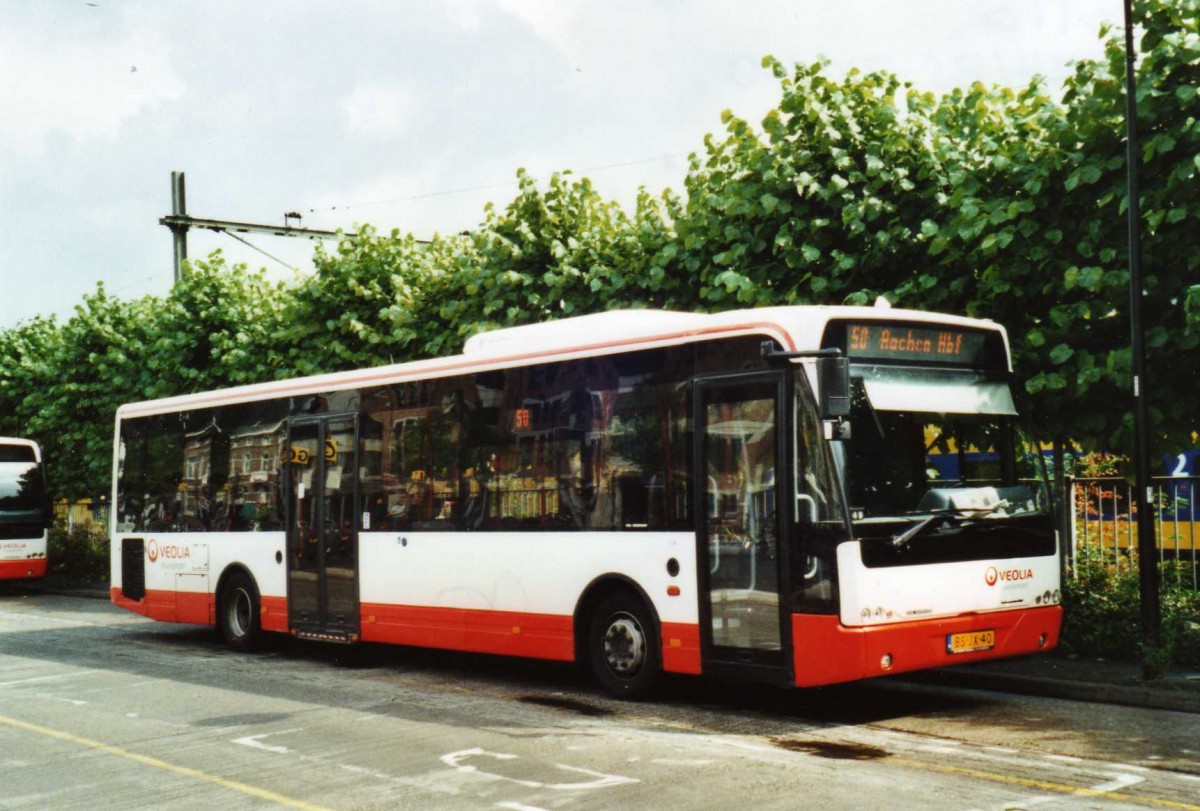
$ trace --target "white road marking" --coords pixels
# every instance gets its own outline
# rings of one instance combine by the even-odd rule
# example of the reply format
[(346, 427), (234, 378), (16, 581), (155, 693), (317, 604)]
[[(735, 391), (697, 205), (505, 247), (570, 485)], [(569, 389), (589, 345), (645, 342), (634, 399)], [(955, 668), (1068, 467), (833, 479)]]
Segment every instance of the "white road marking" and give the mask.
[(544, 788), (563, 791), (590, 790), (640, 782), (636, 779), (617, 775), (610, 775), (578, 767), (561, 764), (552, 764), (555, 768), (585, 775), (594, 776), (594, 780), (570, 783), (544, 783), (537, 781), (523, 780), (482, 770), (475, 766), (463, 762), (471, 758), (484, 757), (500, 761), (509, 761), (519, 759), (516, 755), (488, 751), (476, 746), (475, 748), (454, 752), (441, 756), (440, 760), (448, 766), (462, 772), (470, 772), (501, 780), (509, 781), (528, 788)]
[(657, 758), (650, 761), (650, 762), (657, 765), (674, 766), (702, 767), (712, 765), (717, 762), (711, 759), (679, 759)]
[(1123, 771), (1146, 772), (1152, 771), (1147, 767), (1132, 764), (1118, 763), (1114, 763), (1110, 766)]
[(514, 802), (501, 802), (496, 804), (496, 807), (510, 810), (511, 811), (544, 811), (546, 810), (539, 807), (529, 806)]
[(300, 728), (250, 736), (234, 739), (230, 742), (274, 753), (285, 754), (291, 751), (287, 747), (281, 746), (264, 744), (261, 739), (274, 735), (280, 735), (302, 731)]
[(1145, 778), (1139, 776), (1126, 774), (1114, 774), (1110, 773), (1112, 780), (1092, 787), (1090, 790), (1104, 792), (1113, 792), (1145, 781)]
[(0, 682), (0, 687), (6, 687), (29, 683), (57, 680), (70, 678), (97, 673), (101, 671), (95, 670), (87, 670), (77, 672), (35, 677), (32, 677), (5, 682)]
[(1051, 754), (1046, 754), (1042, 757), (1047, 760), (1064, 763), (1077, 764), (1085, 762), (1082, 758), (1071, 756)]
[(606, 788), (621, 785), (631, 784), (641, 782), (637, 779), (616, 775), (610, 775), (582, 768), (561, 764), (553, 764), (556, 768), (577, 773), (595, 776), (596, 780), (580, 783), (554, 784), (548, 784), (546, 788), (557, 790), (587, 790), (599, 788)]

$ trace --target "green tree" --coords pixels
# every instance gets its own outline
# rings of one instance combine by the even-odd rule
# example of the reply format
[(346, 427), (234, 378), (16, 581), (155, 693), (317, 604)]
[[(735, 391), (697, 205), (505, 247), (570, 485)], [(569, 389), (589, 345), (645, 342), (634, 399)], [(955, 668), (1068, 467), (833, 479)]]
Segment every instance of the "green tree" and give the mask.
[[(518, 170), (519, 192), (505, 208), (488, 206), (479, 229), (423, 242), (396, 231), (381, 236), (368, 225), (315, 256), (316, 273), (281, 285), (226, 263), (219, 253), (196, 263), (167, 297), (120, 301), (99, 287), (65, 324), (42, 318), (0, 332), (0, 430), (40, 438), (57, 461), (51, 484), (74, 496), (107, 489), (113, 412), (120, 403), (226, 386), (453, 353), (476, 331), (622, 307), (704, 310), (783, 304), (867, 304), (882, 294), (899, 306), (991, 317), (1009, 328), (1024, 412), (1035, 415), (1040, 436), (1121, 449), (1129, 427), (1130, 387), (1122, 39), (1106, 28), (1104, 59), (1078, 62), (1059, 103), (1036, 78), (1020, 91), (977, 84), (936, 98), (885, 72), (829, 78), (825, 63), (787, 67), (770, 57), (763, 62), (780, 81), (780, 102), (758, 129), (727, 111), (721, 137), (708, 136), (684, 178), (685, 195), (640, 193), (633, 214), (602, 198), (587, 179), (556, 173), (543, 186)], [(1137, 0), (1141, 56), (1137, 94), (1143, 203), (1146, 330), (1155, 439), (1164, 450), (1186, 443), (1200, 412), (1200, 183), (1200, 25), (1200, 0)]]

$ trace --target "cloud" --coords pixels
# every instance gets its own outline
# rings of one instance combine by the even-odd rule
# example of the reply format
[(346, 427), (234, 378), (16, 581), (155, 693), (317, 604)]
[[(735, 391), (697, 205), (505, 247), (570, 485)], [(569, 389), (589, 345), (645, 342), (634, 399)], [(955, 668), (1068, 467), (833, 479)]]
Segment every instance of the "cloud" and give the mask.
[(497, 0), (497, 5), (502, 11), (519, 19), (528, 25), (538, 37), (556, 47), (571, 61), (576, 61), (583, 49), (574, 33), (576, 26), (575, 4), (556, 0)]
[(379, 138), (395, 137), (404, 133), (410, 120), (414, 97), (413, 89), (404, 85), (388, 85), (371, 83), (357, 85), (342, 104), (344, 130), (351, 134)]
[(442, 12), (451, 23), (464, 31), (475, 33), (479, 32), (482, 26), (482, 11), (479, 0), (444, 0), (441, 4)]
[(182, 99), (186, 86), (172, 67), (167, 46), (149, 31), (123, 31), (114, 38), (84, 39), (60, 35), (50, 38), (25, 36), (20, 26), (0, 28), (0, 99), (0, 108), (10, 112), (0, 117), (0, 142), (24, 152), (39, 152), (53, 133), (62, 133), (75, 140), (114, 139), (130, 119), (155, 106)]

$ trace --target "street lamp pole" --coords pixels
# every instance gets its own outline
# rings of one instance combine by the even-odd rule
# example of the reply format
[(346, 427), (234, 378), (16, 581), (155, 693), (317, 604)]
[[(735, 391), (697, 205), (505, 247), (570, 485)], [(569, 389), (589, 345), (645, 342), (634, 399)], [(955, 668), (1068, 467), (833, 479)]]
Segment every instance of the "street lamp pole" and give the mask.
[[(1138, 181), (1138, 148), (1136, 114), (1136, 82), (1133, 28), (1132, 0), (1123, 0), (1124, 8), (1126, 67), (1126, 109), (1129, 269), (1130, 275), (1130, 320), (1134, 408), (1134, 500), (1137, 518), (1137, 545), (1139, 560), (1141, 616), (1146, 653), (1156, 651), (1161, 646), (1161, 623), (1158, 572), (1158, 555), (1155, 538), (1153, 497), (1149, 470), (1146, 397), (1148, 389), (1141, 312), (1143, 292), (1140, 262), (1140, 211)], [(1157, 664), (1144, 654), (1143, 661), (1143, 674), (1148, 677), (1156, 675)]]

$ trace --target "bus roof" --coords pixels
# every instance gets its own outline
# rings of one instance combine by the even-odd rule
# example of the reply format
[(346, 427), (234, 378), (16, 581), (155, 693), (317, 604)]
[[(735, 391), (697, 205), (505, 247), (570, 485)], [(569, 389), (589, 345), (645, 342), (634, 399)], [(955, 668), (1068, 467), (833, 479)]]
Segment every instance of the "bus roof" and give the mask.
[(118, 419), (269, 399), (469, 373), (646, 348), (680, 345), (699, 341), (756, 334), (775, 339), (786, 350), (817, 349), (830, 320), (909, 322), (993, 330), (1002, 334), (1007, 355), (1008, 343), (1003, 327), (991, 321), (886, 307), (791, 306), (699, 313), (656, 310), (617, 310), (484, 332), (468, 339), (460, 355), (276, 381), (124, 405), (118, 409)]
[(32, 448), (36, 463), (41, 461), (40, 447), (36, 441), (23, 438), (9, 437), (0, 436), (0, 446), (8, 445), (13, 446), (23, 446)]

